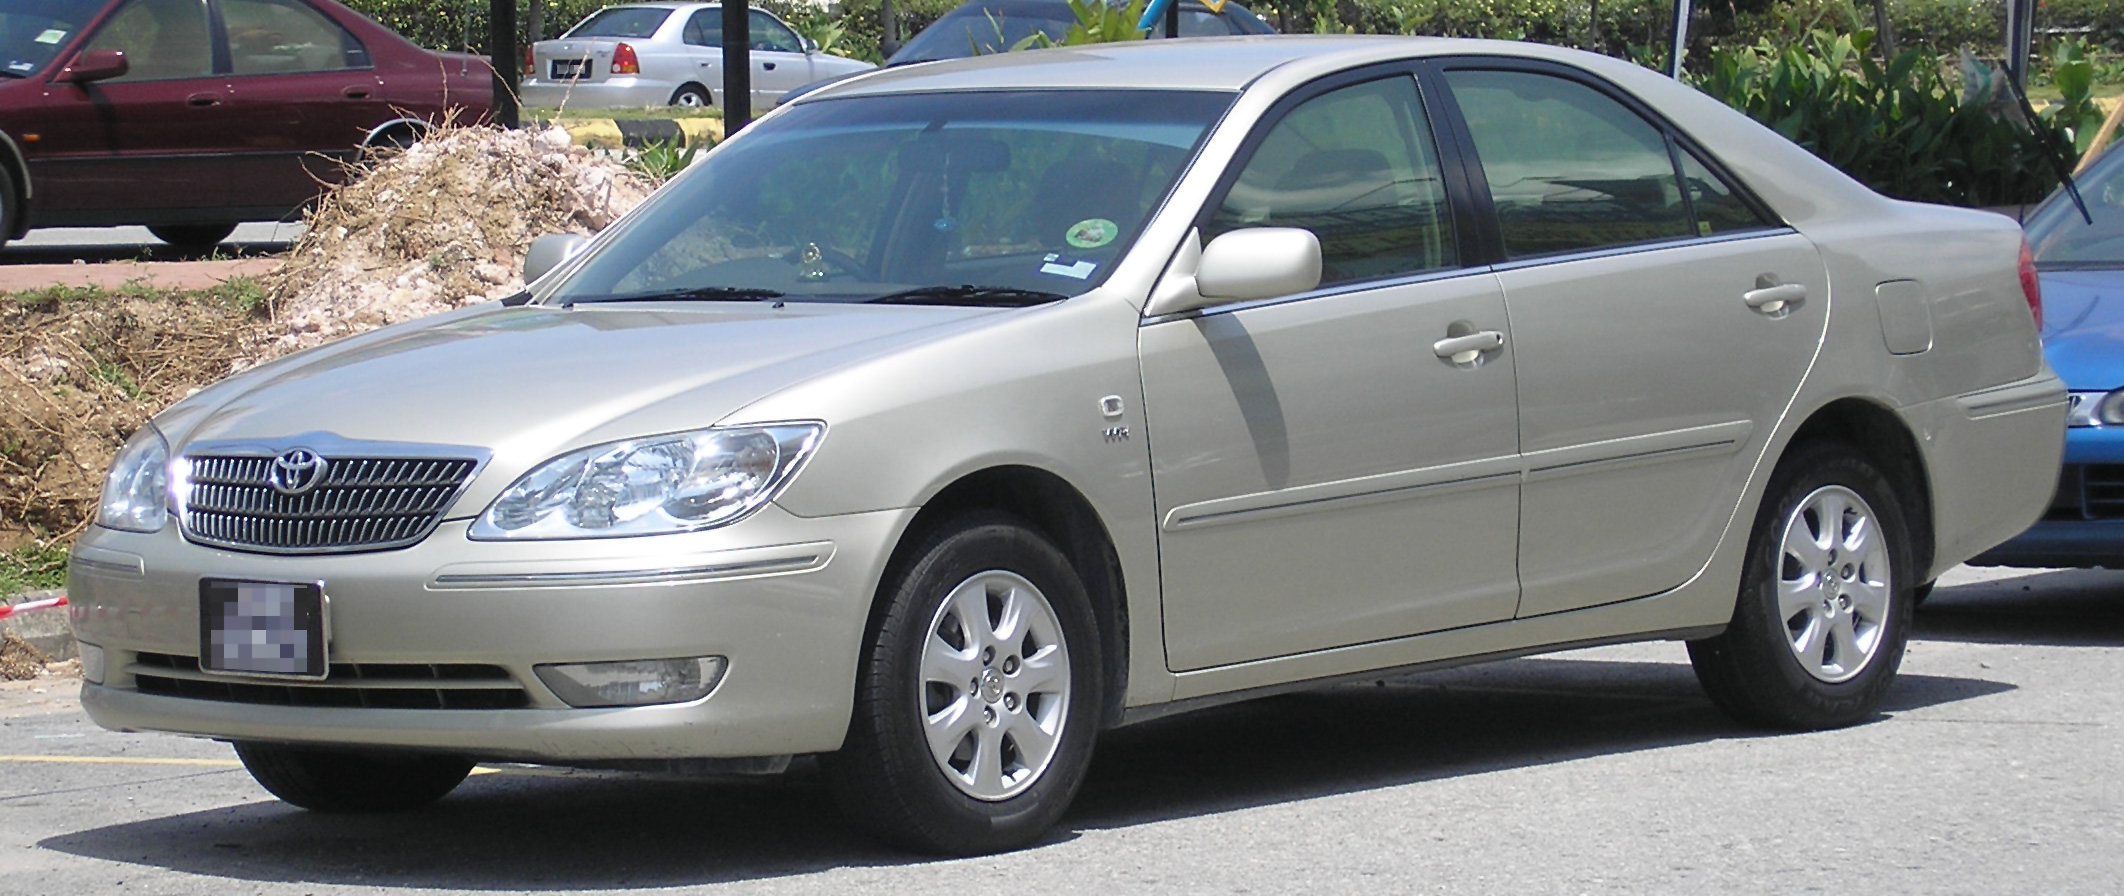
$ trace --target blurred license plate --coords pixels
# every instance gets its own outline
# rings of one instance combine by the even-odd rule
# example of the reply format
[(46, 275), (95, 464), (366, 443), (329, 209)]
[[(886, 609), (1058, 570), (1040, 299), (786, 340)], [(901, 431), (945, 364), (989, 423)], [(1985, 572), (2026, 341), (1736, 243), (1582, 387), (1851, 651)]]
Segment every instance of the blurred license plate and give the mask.
[(321, 679), (327, 675), (325, 607), (321, 583), (300, 584), (207, 579), (201, 580), (201, 637), (200, 668), (204, 671), (264, 676)]
[(558, 59), (551, 61), (551, 77), (555, 79), (580, 79), (586, 75), (589, 67), (589, 59)]

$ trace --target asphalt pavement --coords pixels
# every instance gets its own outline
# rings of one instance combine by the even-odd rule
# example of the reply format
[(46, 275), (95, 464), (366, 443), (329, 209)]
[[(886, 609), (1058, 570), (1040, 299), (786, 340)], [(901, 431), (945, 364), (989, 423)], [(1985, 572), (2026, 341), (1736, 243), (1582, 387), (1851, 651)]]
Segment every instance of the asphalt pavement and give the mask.
[(1078, 804), (1044, 845), (1009, 855), (943, 862), (900, 855), (869, 844), (839, 820), (816, 772), (801, 764), (784, 778), (712, 780), (490, 766), (438, 805), (417, 813), (362, 817), (309, 814), (275, 802), (243, 774), (226, 745), (167, 736), (102, 732), (80, 716), (66, 686), (12, 685), (0, 692), (0, 890), (10, 893), (323, 894), (395, 892), (1152, 893), (1643, 893), (2108, 894), (2124, 879), (2124, 687), (2124, 572), (1960, 570), (1949, 576), (1922, 614), (1901, 677), (1879, 718), (1843, 731), (1771, 735), (1740, 729), (1712, 709), (1696, 687), (1678, 643), (1599, 648), (1273, 698), (1160, 720), (1107, 735)]

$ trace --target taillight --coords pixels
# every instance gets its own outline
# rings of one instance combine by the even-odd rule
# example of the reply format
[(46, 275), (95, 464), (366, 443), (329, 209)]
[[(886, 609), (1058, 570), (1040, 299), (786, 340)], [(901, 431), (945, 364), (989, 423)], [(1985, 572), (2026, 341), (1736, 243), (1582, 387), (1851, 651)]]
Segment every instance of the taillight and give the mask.
[(525, 46), (523, 56), (523, 66), (522, 71), (524, 75), (530, 76), (536, 74), (533, 49), (531, 46)]
[(2031, 311), (2038, 333), (2042, 330), (2043, 318), (2040, 283), (2031, 249), (2024, 238), (2021, 248), (2019, 259), (2019, 276), (2026, 300)]
[(628, 43), (618, 43), (615, 49), (612, 58), (612, 73), (616, 75), (623, 74), (638, 74), (640, 70), (638, 58), (634, 49)]

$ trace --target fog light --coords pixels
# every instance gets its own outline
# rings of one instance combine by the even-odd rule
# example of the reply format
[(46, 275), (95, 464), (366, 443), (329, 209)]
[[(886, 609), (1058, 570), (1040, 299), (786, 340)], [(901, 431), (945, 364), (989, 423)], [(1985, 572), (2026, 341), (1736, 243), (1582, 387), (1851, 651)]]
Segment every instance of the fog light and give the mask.
[(77, 641), (79, 658), (84, 680), (89, 683), (101, 685), (105, 678), (105, 651), (100, 646)]
[(700, 699), (715, 689), (727, 666), (726, 658), (719, 656), (572, 664), (537, 665), (534, 670), (542, 682), (570, 706), (581, 708), (629, 706), (676, 703)]

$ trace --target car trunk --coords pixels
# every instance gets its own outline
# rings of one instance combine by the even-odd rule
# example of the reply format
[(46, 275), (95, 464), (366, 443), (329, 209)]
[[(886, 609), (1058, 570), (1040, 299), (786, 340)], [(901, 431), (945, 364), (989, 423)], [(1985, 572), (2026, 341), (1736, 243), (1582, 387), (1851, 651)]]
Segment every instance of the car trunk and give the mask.
[(564, 38), (535, 43), (533, 50), (534, 76), (560, 83), (593, 83), (605, 81), (612, 76), (612, 60), (616, 47), (625, 41), (619, 38)]

